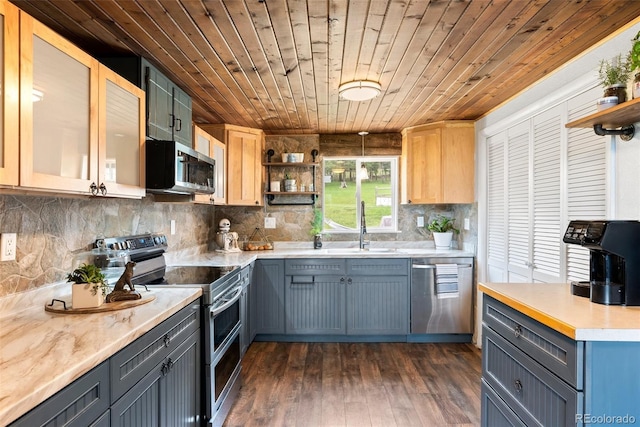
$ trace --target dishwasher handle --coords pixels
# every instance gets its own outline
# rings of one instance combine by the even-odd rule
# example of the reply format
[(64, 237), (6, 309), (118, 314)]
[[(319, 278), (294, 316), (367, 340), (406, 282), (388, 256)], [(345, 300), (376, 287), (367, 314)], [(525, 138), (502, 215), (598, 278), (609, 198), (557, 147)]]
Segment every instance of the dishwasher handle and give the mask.
[[(415, 269), (435, 269), (437, 265), (433, 264), (412, 264), (412, 268)], [(473, 266), (469, 264), (457, 264), (458, 269), (459, 268), (469, 268)]]

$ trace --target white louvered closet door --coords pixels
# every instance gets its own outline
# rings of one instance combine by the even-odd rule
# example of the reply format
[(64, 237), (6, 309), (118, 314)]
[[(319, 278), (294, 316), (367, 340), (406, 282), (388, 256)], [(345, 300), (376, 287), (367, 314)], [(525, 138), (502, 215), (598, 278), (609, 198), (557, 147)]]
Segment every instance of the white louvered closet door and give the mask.
[(493, 282), (507, 282), (506, 241), (506, 222), (507, 217), (505, 167), (505, 140), (506, 132), (502, 132), (487, 138), (487, 192), (488, 196), (487, 205), (487, 280)]
[(531, 257), (532, 281), (537, 282), (561, 282), (561, 240), (564, 233), (564, 223), (562, 219), (561, 181), (562, 139), (563, 127), (561, 121), (561, 107), (559, 106), (534, 117), (532, 121), (533, 150), (532, 167), (533, 177), (532, 200), (532, 252)]
[[(592, 129), (573, 128), (568, 129), (567, 166), (567, 212), (568, 220), (583, 219), (604, 219), (607, 214), (607, 195), (606, 191), (607, 173), (607, 144), (606, 137), (595, 135)], [(589, 277), (589, 250), (576, 245), (566, 245), (566, 280), (588, 281)], [(586, 116), (595, 112), (594, 101), (601, 95), (601, 89), (597, 87), (568, 101), (568, 120), (571, 121)]]
[(507, 240), (508, 282), (530, 282), (530, 225), (530, 186), (529, 121), (508, 130), (507, 137), (507, 205), (508, 209), (507, 218)]

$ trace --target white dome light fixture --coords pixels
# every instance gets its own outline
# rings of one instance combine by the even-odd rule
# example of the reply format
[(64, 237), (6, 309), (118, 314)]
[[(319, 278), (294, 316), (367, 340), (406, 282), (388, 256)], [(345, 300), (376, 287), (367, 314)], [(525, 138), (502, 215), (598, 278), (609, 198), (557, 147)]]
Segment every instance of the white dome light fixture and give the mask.
[(339, 86), (339, 95), (344, 99), (351, 101), (364, 101), (372, 99), (379, 95), (381, 92), (381, 85), (377, 82), (366, 80), (357, 80), (345, 83), (344, 83)]

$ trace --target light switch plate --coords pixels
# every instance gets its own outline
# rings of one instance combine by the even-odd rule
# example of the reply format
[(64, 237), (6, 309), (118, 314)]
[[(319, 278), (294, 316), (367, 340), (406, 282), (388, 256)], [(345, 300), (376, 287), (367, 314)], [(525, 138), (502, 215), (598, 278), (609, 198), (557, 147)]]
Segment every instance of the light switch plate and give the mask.
[(424, 227), (424, 217), (422, 216), (418, 216), (417, 219), (417, 227)]
[(464, 230), (470, 230), (470, 219), (468, 218), (464, 218)]
[(276, 218), (274, 217), (265, 217), (264, 220), (264, 228), (267, 229), (275, 229), (276, 227)]

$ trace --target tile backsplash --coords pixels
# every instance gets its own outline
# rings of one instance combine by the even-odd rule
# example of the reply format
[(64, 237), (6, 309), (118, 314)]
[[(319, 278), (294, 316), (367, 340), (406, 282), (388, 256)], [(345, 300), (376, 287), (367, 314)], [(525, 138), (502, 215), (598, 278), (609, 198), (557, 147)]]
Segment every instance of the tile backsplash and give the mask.
[[(0, 233), (17, 233), (17, 260), (0, 262), (0, 297), (62, 280), (70, 270), (75, 253), (89, 250), (97, 236), (116, 236), (155, 232), (167, 234), (169, 251), (178, 251), (195, 248), (204, 252), (208, 245), (210, 225), (214, 214), (214, 206), (180, 203), (156, 203), (151, 195), (139, 200), (100, 198), (70, 198), (10, 195), (0, 195)], [(170, 220), (176, 220), (176, 235), (170, 235)]]

